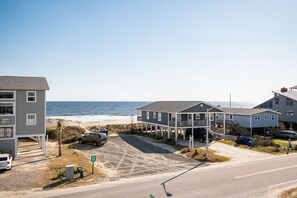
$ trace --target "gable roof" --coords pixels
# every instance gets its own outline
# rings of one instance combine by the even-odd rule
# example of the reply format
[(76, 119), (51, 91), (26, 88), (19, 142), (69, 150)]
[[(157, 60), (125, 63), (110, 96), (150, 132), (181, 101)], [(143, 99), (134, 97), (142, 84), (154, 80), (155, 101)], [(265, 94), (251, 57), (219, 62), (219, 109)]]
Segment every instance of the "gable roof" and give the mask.
[(289, 90), (286, 92), (276, 91), (272, 91), (278, 94), (282, 95), (293, 100), (297, 101), (297, 91)]
[(31, 77), (11, 76), (0, 76), (0, 90), (49, 90), (49, 87), (47, 81), (45, 77)]
[[(179, 112), (185, 110), (194, 106), (202, 103), (210, 106), (214, 108), (215, 108), (214, 106), (205, 102), (199, 101), (157, 101), (141, 107), (136, 109), (137, 110), (145, 111), (162, 112), (178, 113)], [(219, 109), (218, 109), (219, 111), (221, 110)]]
[(290, 89), (297, 89), (297, 84), (296, 86), (290, 87)]
[(222, 110), (226, 113), (230, 114), (247, 115), (254, 115), (260, 113), (269, 111), (267, 112), (270, 112), (280, 114), (279, 112), (268, 109), (258, 109), (242, 108), (222, 108)]

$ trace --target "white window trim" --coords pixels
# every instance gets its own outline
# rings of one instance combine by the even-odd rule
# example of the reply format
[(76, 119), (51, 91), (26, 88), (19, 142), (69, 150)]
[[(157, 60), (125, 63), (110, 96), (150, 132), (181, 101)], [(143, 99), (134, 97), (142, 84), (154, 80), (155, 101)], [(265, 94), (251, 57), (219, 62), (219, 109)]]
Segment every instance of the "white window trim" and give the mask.
[(4, 99), (0, 98), (0, 101), (8, 101), (15, 100), (16, 96), (16, 92), (14, 91), (9, 91), (5, 90), (5, 91), (4, 90), (0, 90), (0, 92), (1, 92), (6, 92), (13, 93), (13, 98), (11, 99)]
[[(35, 91), (26, 91), (26, 102), (29, 103), (36, 103), (37, 101), (37, 92)], [(28, 94), (31, 92), (35, 93), (35, 101), (28, 101)], [(32, 97), (31, 95), (30, 97)]]
[(8, 126), (8, 128), (12, 127), (13, 129), (13, 137), (5, 138), (6, 137), (2, 138), (0, 136), (0, 142), (2, 140), (15, 139), (16, 134), (15, 133), (15, 125), (4, 125), (0, 127), (1, 128), (7, 128)]
[(156, 112), (153, 112), (153, 119), (156, 119)]
[(149, 120), (150, 119), (149, 116), (149, 112), (147, 110), (146, 115), (146, 119)]
[(254, 115), (254, 120), (259, 121), (261, 119), (260, 115)]
[(161, 121), (162, 117), (161, 119), (162, 115), (159, 111), (158, 116), (158, 121), (162, 122)]
[(0, 114), (0, 116), (15, 116), (16, 114), (15, 113), (16, 109), (15, 106), (16, 106), (14, 101), (9, 101), (5, 102), (1, 101), (0, 103), (12, 103), (13, 105), (13, 114), (9, 114), (3, 115)]
[(275, 115), (273, 114), (271, 114), (271, 120), (275, 121), (273, 120), (275, 120)]
[[(37, 125), (37, 118), (36, 114), (32, 113), (28, 113), (30, 114), (26, 114), (26, 125), (32, 126)], [(28, 117), (30, 115), (35, 115), (35, 122), (36, 123), (32, 124), (27, 121), (29, 120)]]

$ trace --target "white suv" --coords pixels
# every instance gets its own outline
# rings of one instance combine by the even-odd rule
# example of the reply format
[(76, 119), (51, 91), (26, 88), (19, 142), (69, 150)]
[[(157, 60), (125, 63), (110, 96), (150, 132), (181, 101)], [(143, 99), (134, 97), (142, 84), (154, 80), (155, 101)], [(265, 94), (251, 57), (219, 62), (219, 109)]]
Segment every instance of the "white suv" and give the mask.
[(12, 166), (12, 161), (13, 157), (11, 155), (7, 154), (0, 154), (0, 170), (10, 170)]

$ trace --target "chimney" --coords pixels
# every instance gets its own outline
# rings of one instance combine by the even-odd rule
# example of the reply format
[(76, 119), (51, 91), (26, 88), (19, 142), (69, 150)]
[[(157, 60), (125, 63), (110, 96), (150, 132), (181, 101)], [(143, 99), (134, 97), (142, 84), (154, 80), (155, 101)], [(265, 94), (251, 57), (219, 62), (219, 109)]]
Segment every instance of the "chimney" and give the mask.
[(281, 89), (282, 94), (283, 93), (288, 91), (289, 90), (285, 87), (284, 87), (282, 88)]

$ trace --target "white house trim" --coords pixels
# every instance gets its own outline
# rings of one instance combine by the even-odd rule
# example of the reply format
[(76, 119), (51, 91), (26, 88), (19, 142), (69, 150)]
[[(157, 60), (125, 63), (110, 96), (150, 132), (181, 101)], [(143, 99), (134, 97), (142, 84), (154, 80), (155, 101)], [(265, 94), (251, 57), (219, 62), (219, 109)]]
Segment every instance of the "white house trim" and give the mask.
[(8, 98), (9, 99), (4, 99), (0, 98), (0, 101), (7, 101), (16, 100), (16, 91), (14, 90), (8, 91), (10, 90), (0, 90), (0, 92), (6, 92), (11, 93), (12, 91), (13, 95), (13, 98), (12, 99)]
[[(35, 91), (26, 91), (26, 102), (29, 103), (36, 103), (37, 101), (37, 92)], [(34, 93), (35, 95), (35, 101), (28, 101), (28, 97), (29, 93)]]

